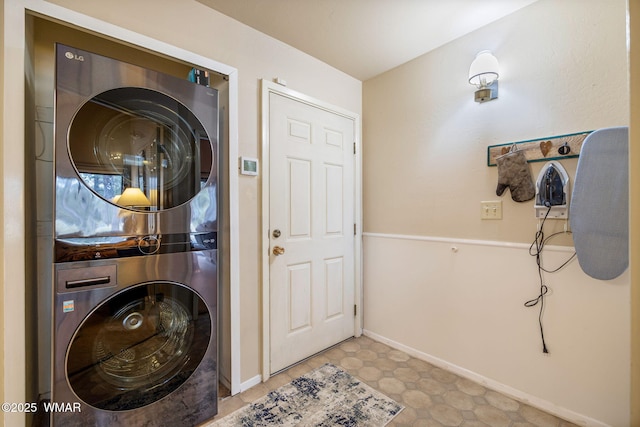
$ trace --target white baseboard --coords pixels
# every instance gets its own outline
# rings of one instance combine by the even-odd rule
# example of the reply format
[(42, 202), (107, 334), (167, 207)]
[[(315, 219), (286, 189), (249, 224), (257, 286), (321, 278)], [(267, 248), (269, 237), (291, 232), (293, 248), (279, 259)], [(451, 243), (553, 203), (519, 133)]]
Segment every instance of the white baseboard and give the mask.
[(262, 376), (260, 375), (256, 375), (248, 380), (241, 383), (239, 393), (243, 392), (261, 383), (262, 381)]
[(415, 358), (425, 361), (441, 368), (478, 383), (492, 390), (499, 392), (516, 400), (578, 425), (588, 427), (612, 427), (607, 424), (558, 406), (550, 402), (531, 395), (453, 364), (377, 334), (366, 329), (364, 329), (362, 334), (374, 340), (385, 344), (393, 348), (404, 352)]

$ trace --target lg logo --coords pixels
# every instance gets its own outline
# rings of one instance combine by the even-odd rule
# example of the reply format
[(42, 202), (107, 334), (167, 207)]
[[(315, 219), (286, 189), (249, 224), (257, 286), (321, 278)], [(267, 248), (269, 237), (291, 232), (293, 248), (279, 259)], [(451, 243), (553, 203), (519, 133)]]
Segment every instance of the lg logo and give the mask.
[(77, 55), (69, 51), (65, 53), (65, 57), (69, 59), (71, 59), (79, 61), (84, 61), (84, 57), (81, 55)]

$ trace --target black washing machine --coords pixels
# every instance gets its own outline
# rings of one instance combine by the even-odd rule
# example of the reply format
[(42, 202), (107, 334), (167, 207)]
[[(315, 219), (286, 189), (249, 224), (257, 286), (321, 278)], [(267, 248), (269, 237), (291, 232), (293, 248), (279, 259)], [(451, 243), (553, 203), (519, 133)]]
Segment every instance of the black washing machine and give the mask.
[(218, 95), (215, 89), (61, 44), (56, 46), (54, 282), (52, 334), (52, 426), (135, 426), (196, 425), (217, 414), (217, 369), (218, 197)]

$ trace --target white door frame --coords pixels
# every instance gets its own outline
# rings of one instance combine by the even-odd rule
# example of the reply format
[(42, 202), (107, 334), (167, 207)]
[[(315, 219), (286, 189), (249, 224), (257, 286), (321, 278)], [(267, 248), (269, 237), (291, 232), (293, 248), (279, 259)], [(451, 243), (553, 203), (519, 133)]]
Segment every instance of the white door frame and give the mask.
[[(233, 394), (240, 392), (241, 383), (240, 356), (239, 225), (238, 177), (235, 166), (238, 156), (238, 73), (236, 69), (190, 51), (42, 0), (3, 0), (4, 11), (0, 19), (3, 25), (3, 38), (5, 46), (2, 63), (4, 80), (3, 112), (5, 119), (2, 131), (4, 164), (12, 166), (5, 168), (5, 179), (12, 183), (11, 188), (7, 188), (4, 195), (5, 207), (8, 201), (23, 200), (22, 190), (26, 188), (24, 176), (24, 150), (24, 138), (25, 120), (22, 107), (25, 103), (24, 86), (15, 82), (24, 82), (27, 33), (25, 23), (26, 16), (30, 14), (60, 22), (136, 46), (163, 56), (168, 56), (204, 68), (229, 75), (229, 113), (228, 182), (229, 188), (230, 270), (231, 390)], [(24, 275), (26, 261), (22, 251), (17, 249), (24, 247), (25, 203), (13, 203), (14, 208), (3, 213), (2, 229), (7, 230), (9, 224), (12, 231), (2, 242), (2, 250), (6, 255), (11, 254), (11, 259), (5, 259), (3, 277), (13, 279), (4, 283), (13, 283), (1, 289), (5, 303), (4, 324), (12, 324), (11, 332), (4, 331), (4, 396), (6, 401), (19, 402), (24, 401), (26, 372), (24, 339), (26, 328), (23, 314), (25, 287)], [(7, 425), (24, 420), (24, 414), (2, 414), (0, 420), (7, 420)], [(6, 301), (13, 301), (12, 309), (7, 307)], [(13, 140), (16, 144), (7, 144)]]
[(355, 225), (354, 264), (354, 293), (357, 312), (354, 322), (354, 336), (360, 336), (362, 332), (362, 259), (361, 255), (362, 245), (362, 181), (361, 130), (360, 115), (319, 100), (272, 82), (262, 79), (261, 84), (262, 172), (262, 225), (261, 229), (262, 251), (262, 322), (263, 326), (262, 337), (262, 380), (266, 381), (270, 376), (270, 258), (269, 249), (270, 245), (269, 232), (270, 217), (269, 212), (270, 190), (270, 130), (269, 126), (270, 108), (269, 99), (271, 93), (277, 94), (354, 120), (354, 148), (355, 152), (354, 161), (354, 221)]

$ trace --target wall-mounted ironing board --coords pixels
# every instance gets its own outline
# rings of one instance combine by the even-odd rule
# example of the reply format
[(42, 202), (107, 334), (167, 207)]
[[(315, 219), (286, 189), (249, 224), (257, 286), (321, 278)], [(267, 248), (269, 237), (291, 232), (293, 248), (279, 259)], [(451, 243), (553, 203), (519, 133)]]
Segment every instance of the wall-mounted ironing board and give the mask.
[(610, 280), (619, 276), (627, 269), (629, 261), (629, 212), (628, 155), (628, 127), (615, 127), (594, 131), (584, 140), (579, 159), (573, 189), (569, 216), (577, 258), (583, 271), (591, 277), (602, 280)]

